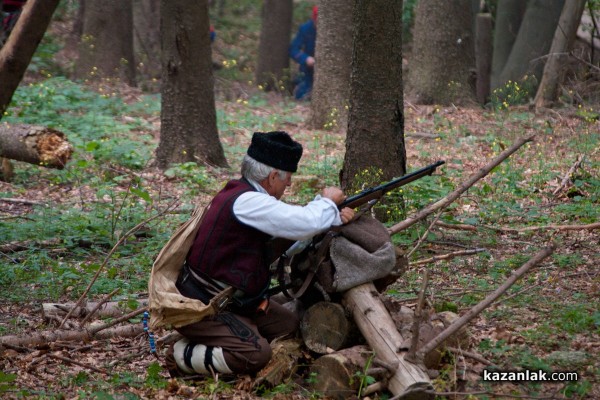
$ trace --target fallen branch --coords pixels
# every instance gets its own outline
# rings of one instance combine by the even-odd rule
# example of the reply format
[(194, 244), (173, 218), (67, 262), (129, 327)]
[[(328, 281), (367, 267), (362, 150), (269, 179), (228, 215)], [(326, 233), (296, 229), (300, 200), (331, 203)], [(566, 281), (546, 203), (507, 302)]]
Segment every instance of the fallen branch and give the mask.
[(83, 327), (88, 320), (105, 304), (107, 303), (109, 299), (113, 297), (114, 295), (120, 291), (120, 288), (117, 288), (103, 298), (101, 300), (82, 320), (80, 323), (80, 327)]
[(473, 226), (474, 225), (462, 224), (452, 224), (446, 223), (439, 221), (438, 221), (434, 224), (437, 226), (448, 229), (462, 230), (473, 231), (477, 231), (477, 227)]
[(536, 226), (520, 228), (495, 227), (493, 226), (485, 226), (485, 228), (498, 231), (518, 233), (523, 232), (541, 230), (551, 230), (566, 231), (587, 230), (591, 230), (600, 229), (600, 222), (596, 222), (591, 224), (579, 225), (554, 225)]
[(35, 241), (31, 240), (19, 241), (11, 242), (0, 245), (0, 252), (5, 253), (16, 252), (20, 251), (27, 250), (35, 246), (37, 248), (43, 248), (59, 244), (62, 242), (59, 238), (40, 241)]
[(447, 260), (452, 259), (459, 256), (467, 255), (471, 255), (486, 251), (486, 249), (482, 248), (477, 248), (475, 249), (465, 250), (449, 253), (442, 255), (437, 255), (430, 258), (418, 260), (409, 264), (414, 265), (420, 265), (427, 264), (435, 262), (442, 260)]
[(484, 358), (480, 355), (472, 352), (464, 351), (464, 350), (453, 347), (447, 347), (445, 349), (455, 354), (470, 358), (483, 364), (489, 366), (495, 366), (495, 364), (488, 360)]
[(571, 179), (571, 177), (574, 173), (581, 165), (585, 158), (585, 155), (581, 155), (578, 160), (572, 165), (563, 178), (560, 185), (553, 191), (553, 195), (557, 195), (568, 183)]
[(449, 337), (461, 328), (491, 304), (499, 297), (503, 294), (519, 279), (532, 268), (554, 252), (555, 248), (555, 244), (551, 244), (539, 252), (525, 264), (511, 274), (511, 276), (499, 287), (495, 291), (491, 293), (483, 300), (458, 319), (452, 323), (437, 336), (421, 348), (418, 353), (419, 358), (436, 348), (441, 344)]
[(96, 372), (104, 374), (109, 374), (105, 371), (100, 369), (93, 366), (76, 361), (68, 358), (50, 353), (47, 354), (48, 357), (63, 361), (72, 364), (80, 366), (84, 368), (89, 369)]
[(45, 204), (37, 201), (25, 199), (9, 198), (0, 198), (0, 201), (10, 203), (18, 204), (35, 205), (43, 205)]
[(532, 141), (535, 136), (534, 135), (517, 140), (510, 148), (504, 151), (495, 159), (470, 177), (467, 181), (462, 184), (454, 191), (445, 197), (434, 203), (426, 207), (413, 216), (408, 218), (401, 222), (389, 228), (388, 231), (391, 235), (406, 229), (416, 223), (422, 220), (439, 209), (443, 209), (458, 198), (478, 181), (487, 175), (494, 168), (515, 152), (526, 143)]
[(0, 337), (0, 347), (5, 345), (22, 347), (29, 346), (45, 345), (51, 342), (60, 341), (83, 341), (108, 339), (116, 337), (134, 337), (143, 333), (143, 328), (142, 324), (129, 324), (131, 325), (122, 326), (111, 329), (100, 331), (94, 334), (87, 330), (76, 330), (60, 331), (55, 329), (34, 333), (28, 333), (22, 336), (16, 335), (12, 335)]

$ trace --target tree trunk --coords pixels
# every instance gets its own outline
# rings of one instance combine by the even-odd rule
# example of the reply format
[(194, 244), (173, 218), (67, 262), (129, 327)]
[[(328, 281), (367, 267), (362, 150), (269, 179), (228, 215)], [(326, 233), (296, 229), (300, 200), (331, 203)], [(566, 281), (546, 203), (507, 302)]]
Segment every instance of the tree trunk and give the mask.
[(550, 51), (550, 55), (545, 64), (542, 78), (534, 101), (536, 108), (545, 107), (555, 100), (558, 92), (558, 86), (561, 80), (561, 68), (568, 56), (568, 52), (573, 44), (586, 2), (586, 0), (572, 0), (565, 2), (558, 25), (555, 31), (554, 37)]
[(160, 0), (137, 0), (133, 2), (133, 36), (134, 56), (137, 62), (138, 72), (147, 80), (160, 79), (161, 75), (160, 9)]
[(407, 88), (408, 96), (417, 103), (424, 104), (464, 104), (474, 101), (473, 83), (471, 77), (471, 70), (475, 65), (471, 5), (470, 0), (443, 1), (435, 0), (422, 0), (418, 2), (416, 10), (412, 58), (409, 62)]
[(348, 343), (351, 333), (352, 325), (349, 320), (343, 307), (339, 304), (326, 301), (322, 301), (311, 306), (305, 313), (302, 319), (300, 327), (304, 343), (309, 350), (321, 354), (325, 354), (334, 350), (338, 350)]
[[(402, 0), (387, 1), (381, 0), (372, 1), (358, 0), (353, 11), (354, 40), (351, 77), (350, 82), (350, 107), (344, 164), (340, 176), (342, 186), (346, 192), (353, 192), (364, 184), (371, 186), (398, 176), (404, 175), (406, 170), (406, 156), (404, 140), (403, 92), (402, 83)], [(359, 176), (366, 169), (377, 173), (376, 182), (367, 182)]]
[(530, 0), (527, 4), (527, 8), (516, 39), (509, 56), (497, 82), (499, 88), (509, 81), (520, 82), (527, 80), (535, 90), (542, 74), (543, 66), (542, 58), (548, 54), (552, 41), (565, 0)]
[(494, 29), (495, 32), (494, 36), (492, 66), (491, 87), (492, 91), (500, 86), (500, 75), (510, 55), (511, 50), (517, 37), (526, 8), (528, 2), (521, 0), (498, 0)]
[(349, 93), (352, 53), (352, 19), (353, 1), (335, 0), (333, 1), (320, 1), (318, 21), (318, 39), (316, 43), (315, 56), (316, 61), (313, 89), (311, 97), (311, 103), (310, 126), (315, 129), (338, 130), (346, 131), (348, 120)]
[(410, 395), (410, 398), (421, 399), (432, 399), (434, 396), (425, 392), (432, 389), (430, 379), (420, 366), (411, 363), (405, 360), (403, 354), (398, 352), (403, 347), (404, 339), (398, 331), (390, 315), (381, 301), (373, 284), (367, 283), (351, 289), (344, 294), (344, 304), (352, 314), (361, 332), (378, 359), (389, 365), (399, 365), (394, 374), (389, 378), (388, 387), (389, 391), (396, 396)]
[(34, 53), (46, 30), (49, 24), (53, 14), (60, 0), (29, 0), (25, 5), (17, 23), (10, 36), (0, 51), (0, 119), (1, 119), (11, 100), (12, 96), (22, 79)]
[(89, 80), (105, 79), (109, 80), (116, 78), (130, 85), (135, 85), (135, 62), (133, 52), (133, 23), (132, 0), (106, 0), (104, 1), (89, 1), (85, 2), (83, 32), (79, 46), (79, 56), (75, 66), (75, 75), (78, 79)]
[(492, 41), (493, 23), (491, 14), (487, 13), (478, 13), (476, 20), (476, 48), (475, 52), (476, 64), (476, 93), (477, 101), (481, 104), (486, 104), (490, 91), (490, 79), (492, 55)]
[(3, 122), (0, 126), (0, 157), (4, 157), (15, 160), (52, 168), (62, 169), (70, 159), (73, 149), (66, 139), (62, 132), (50, 128), (33, 125), (9, 125)]
[(195, 2), (183, 0), (161, 0), (162, 81), (161, 98), (161, 135), (156, 155), (158, 167), (165, 169), (174, 163), (197, 162), (223, 167), (228, 166), (218, 135), (214, 94), (214, 88), (209, 31), (208, 5), (206, 0)]
[(291, 30), (293, 10), (293, 0), (265, 0), (263, 4), (260, 38), (256, 74), (256, 81), (258, 85), (262, 85), (265, 91), (276, 90), (284, 91), (289, 75), (289, 63), (288, 48), (291, 36)]

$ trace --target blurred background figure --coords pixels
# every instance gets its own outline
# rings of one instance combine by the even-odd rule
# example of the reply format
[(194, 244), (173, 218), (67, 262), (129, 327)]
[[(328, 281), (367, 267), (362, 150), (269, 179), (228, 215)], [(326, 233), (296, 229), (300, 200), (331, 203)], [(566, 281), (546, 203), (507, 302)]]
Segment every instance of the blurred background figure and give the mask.
[(289, 47), (289, 54), (292, 59), (299, 64), (299, 74), (294, 80), (294, 97), (299, 100), (310, 100), (310, 96), (313, 84), (314, 66), (315, 62), (314, 55), (315, 51), (316, 35), (317, 34), (316, 27), (318, 11), (318, 7), (314, 5), (311, 19), (301, 25), (298, 30)]

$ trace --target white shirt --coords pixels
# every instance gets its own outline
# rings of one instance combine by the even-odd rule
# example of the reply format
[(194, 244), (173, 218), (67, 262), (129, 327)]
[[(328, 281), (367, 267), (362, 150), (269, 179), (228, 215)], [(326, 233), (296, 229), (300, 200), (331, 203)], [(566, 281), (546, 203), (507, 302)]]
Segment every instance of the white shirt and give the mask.
[(280, 237), (292, 240), (304, 240), (309, 239), (335, 225), (341, 225), (342, 221), (336, 204), (330, 199), (317, 195), (314, 200), (303, 206), (287, 204), (268, 194), (264, 188), (254, 181), (248, 180), (257, 191), (251, 191), (241, 194), (235, 201), (233, 207), (234, 215), (243, 223), (275, 237)]

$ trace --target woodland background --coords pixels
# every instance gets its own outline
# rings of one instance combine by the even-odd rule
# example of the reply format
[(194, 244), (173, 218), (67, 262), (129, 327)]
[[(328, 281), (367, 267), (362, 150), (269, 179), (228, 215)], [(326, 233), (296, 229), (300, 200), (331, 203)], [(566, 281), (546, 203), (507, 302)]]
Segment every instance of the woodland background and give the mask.
[[(284, 129), (306, 145), (299, 172), (285, 199), (302, 204), (324, 185), (343, 185), (349, 193), (442, 159), (447, 163), (436, 175), (419, 181), (394, 194), (378, 214), (390, 227), (448, 194), (520, 138), (536, 136), (448, 207), (427, 219), (393, 235), (394, 243), (409, 255), (409, 268), (386, 292), (386, 296), (414, 309), (425, 269), (429, 271), (427, 310), (464, 313), (495, 289), (517, 268), (552, 241), (557, 250), (469, 324), (469, 339), (460, 352), (446, 352), (433, 382), (440, 397), (598, 398), (600, 365), (599, 259), (600, 171), (600, 100), (598, 30), (598, 1), (579, 2), (587, 27), (562, 50), (553, 100), (540, 100), (537, 93), (564, 1), (489, 1), (321, 2), (322, 75), (316, 77), (313, 101), (296, 103), (289, 93), (294, 67), (283, 53), (296, 27), (308, 18), (315, 1), (216, 1), (192, 5), (185, 1), (63, 1), (59, 2), (46, 32), (8, 104), (2, 103), (1, 140), (9, 140), (15, 126), (34, 124), (63, 132), (73, 151), (64, 168), (50, 168), (22, 161), (4, 161), (0, 197), (0, 394), (7, 398), (320, 398), (311, 386), (310, 351), (292, 377), (277, 387), (253, 386), (250, 378), (193, 382), (169, 379), (160, 362), (164, 348), (159, 345), (158, 359), (151, 353), (139, 314), (119, 325), (135, 328), (133, 337), (114, 336), (100, 340), (49, 340), (29, 346), (24, 340), (79, 327), (77, 319), (57, 330), (61, 318), (42, 318), (42, 303), (73, 303), (83, 296), (93, 302), (109, 297), (127, 310), (138, 310), (145, 298), (151, 263), (174, 230), (236, 174), (252, 132)], [(578, 371), (579, 381), (554, 383), (482, 383), (480, 371), (490, 363), (507, 370)], [(487, 47), (476, 44), (476, 28), (489, 23), (498, 33), (503, 9), (526, 5), (516, 13), (530, 32), (512, 32), (513, 43), (501, 45), (492, 34)], [(178, 60), (162, 41), (173, 26), (160, 22), (160, 14), (184, 27), (191, 64)], [(494, 64), (499, 47), (520, 48), (524, 50), (503, 56), (509, 69)], [(164, 71), (176, 64), (185, 78), (178, 81)], [(217, 30), (215, 43), (208, 42), (209, 23)], [(482, 71), (490, 72), (489, 87), (481, 84)], [(487, 11), (477, 25), (473, 9)], [(480, 57), (482, 47), (495, 57)], [(2, 79), (0, 95), (9, 93)], [(356, 378), (367, 383), (370, 377), (358, 374)], [(538, 71), (520, 71), (525, 64)], [(153, 332), (158, 339), (169, 332)], [(177, 97), (190, 91), (195, 97)]]

